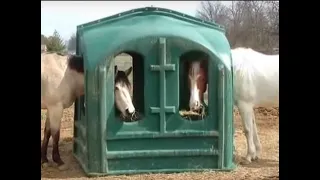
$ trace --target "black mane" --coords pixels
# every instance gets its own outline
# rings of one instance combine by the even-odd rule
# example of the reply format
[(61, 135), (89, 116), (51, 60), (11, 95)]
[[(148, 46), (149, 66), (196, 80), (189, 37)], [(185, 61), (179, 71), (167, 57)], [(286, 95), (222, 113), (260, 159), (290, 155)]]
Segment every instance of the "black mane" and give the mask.
[(126, 72), (122, 71), (119, 70), (115, 78), (115, 83), (120, 83), (125, 85), (129, 87), (131, 86), (130, 82), (129, 82), (128, 78), (125, 73)]
[(68, 67), (73, 70), (79, 73), (83, 73), (84, 71), (84, 61), (82, 56), (72, 55), (71, 54), (68, 58)]

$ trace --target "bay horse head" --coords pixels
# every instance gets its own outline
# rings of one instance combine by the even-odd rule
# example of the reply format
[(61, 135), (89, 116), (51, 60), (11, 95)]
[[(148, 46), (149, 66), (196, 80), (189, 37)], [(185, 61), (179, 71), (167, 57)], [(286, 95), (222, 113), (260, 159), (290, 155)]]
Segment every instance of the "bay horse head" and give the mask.
[(188, 85), (190, 92), (189, 107), (191, 111), (200, 111), (203, 105), (202, 104), (204, 101), (204, 93), (206, 92), (208, 79), (207, 78), (207, 73), (206, 69), (208, 64), (204, 61), (200, 60), (195, 60), (197, 61), (191, 61), (188, 66)]

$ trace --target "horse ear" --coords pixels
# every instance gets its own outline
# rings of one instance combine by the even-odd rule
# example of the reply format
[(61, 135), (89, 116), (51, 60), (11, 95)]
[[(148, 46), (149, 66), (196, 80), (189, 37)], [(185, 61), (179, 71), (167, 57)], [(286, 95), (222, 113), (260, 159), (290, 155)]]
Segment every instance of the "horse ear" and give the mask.
[(132, 65), (130, 68), (125, 71), (126, 76), (127, 76), (131, 73), (133, 68), (132, 69)]
[(117, 75), (118, 71), (117, 65), (113, 68), (116, 68), (114, 69), (115, 77)]

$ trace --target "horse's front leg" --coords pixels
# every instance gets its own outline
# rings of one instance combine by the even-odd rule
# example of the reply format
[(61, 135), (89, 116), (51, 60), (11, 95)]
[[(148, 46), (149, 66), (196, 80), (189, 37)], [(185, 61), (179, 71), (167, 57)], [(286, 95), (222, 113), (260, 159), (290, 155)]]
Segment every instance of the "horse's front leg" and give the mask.
[(253, 116), (253, 140), (255, 145), (256, 153), (255, 157), (252, 158), (255, 160), (259, 159), (261, 151), (261, 144), (258, 133), (257, 128), (255, 117), (254, 113)]
[(256, 155), (255, 147), (253, 137), (253, 121), (252, 116), (254, 112), (253, 113), (253, 108), (250, 104), (243, 102), (239, 102), (239, 110), (241, 117), (245, 135), (246, 136), (247, 144), (247, 150), (246, 161), (248, 162), (244, 162), (244, 164), (248, 164), (252, 162), (251, 161)]
[(47, 115), (47, 116), (45, 124), (44, 132), (44, 136), (41, 148), (41, 164), (43, 167), (47, 167), (48, 165), (48, 161), (49, 163), (47, 156), (47, 149), (49, 141), (51, 135), (50, 126), (50, 121), (48, 116), (48, 112)]
[(52, 159), (58, 166), (59, 169), (61, 170), (65, 170), (68, 168), (67, 166), (62, 160), (60, 156), (59, 149), (60, 130), (62, 114), (63, 114), (63, 109), (62, 105), (56, 105), (52, 107), (51, 106), (49, 113), (50, 123), (50, 127), (51, 133), (53, 140)]

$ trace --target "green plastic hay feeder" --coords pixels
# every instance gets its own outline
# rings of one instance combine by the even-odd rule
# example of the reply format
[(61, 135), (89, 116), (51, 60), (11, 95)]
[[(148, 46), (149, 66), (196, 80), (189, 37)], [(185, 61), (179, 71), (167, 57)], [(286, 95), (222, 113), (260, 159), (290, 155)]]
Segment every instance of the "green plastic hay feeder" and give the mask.
[[(235, 166), (233, 162), (233, 110), (232, 63), (229, 44), (225, 36), (223, 28), (216, 24), (206, 22), (184, 14), (167, 9), (151, 7), (132, 10), (77, 26), (77, 54), (84, 56), (85, 74), (85, 96), (76, 100), (75, 111), (74, 142), (73, 153), (87, 175), (96, 175), (179, 172), (214, 170), (232, 170)], [(184, 63), (186, 60), (197, 56), (207, 57), (209, 72), (209, 95), (208, 114), (203, 120), (195, 121), (186, 120), (180, 116), (179, 110), (188, 105), (188, 96)], [(116, 114), (114, 103), (114, 57), (121, 52), (126, 52), (133, 57), (133, 83), (136, 108), (143, 116), (141, 120), (134, 122), (122, 122)], [(82, 106), (85, 101), (86, 107)]]

